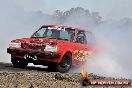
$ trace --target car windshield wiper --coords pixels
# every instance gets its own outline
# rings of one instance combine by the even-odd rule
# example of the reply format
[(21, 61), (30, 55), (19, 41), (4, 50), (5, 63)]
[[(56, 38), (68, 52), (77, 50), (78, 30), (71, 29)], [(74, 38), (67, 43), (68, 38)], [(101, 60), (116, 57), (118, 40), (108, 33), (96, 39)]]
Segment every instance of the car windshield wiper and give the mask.
[(33, 38), (44, 38), (55, 39), (63, 40), (70, 41), (67, 39), (60, 38), (52, 37), (45, 36), (43, 37), (30, 37)]
[(44, 37), (37, 36), (33, 36), (30, 38), (45, 38), (49, 36), (42, 36)]
[(30, 37), (33, 38), (47, 38), (45, 37)]
[(70, 41), (68, 39), (58, 38), (59, 40), (63, 40)]
[(46, 38), (53, 39), (57, 39), (59, 38), (53, 37), (47, 37)]
[(53, 37), (48, 37), (46, 38), (52, 39), (56, 39), (69, 41), (68, 39), (59, 38)]

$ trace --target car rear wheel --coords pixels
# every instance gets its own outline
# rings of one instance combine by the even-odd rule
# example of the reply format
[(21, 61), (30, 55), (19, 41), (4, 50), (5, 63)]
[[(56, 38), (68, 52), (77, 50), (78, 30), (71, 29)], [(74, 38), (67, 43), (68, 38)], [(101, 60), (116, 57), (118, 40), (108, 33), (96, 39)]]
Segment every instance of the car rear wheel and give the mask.
[(12, 58), (11, 61), (13, 65), (14, 68), (23, 68), (23, 69), (29, 64), (27, 62), (19, 60), (18, 58)]
[(61, 63), (56, 64), (56, 70), (63, 73), (69, 71), (70, 67), (71, 69), (72, 63), (72, 57), (70, 53), (66, 53), (68, 54), (65, 54), (60, 62)]

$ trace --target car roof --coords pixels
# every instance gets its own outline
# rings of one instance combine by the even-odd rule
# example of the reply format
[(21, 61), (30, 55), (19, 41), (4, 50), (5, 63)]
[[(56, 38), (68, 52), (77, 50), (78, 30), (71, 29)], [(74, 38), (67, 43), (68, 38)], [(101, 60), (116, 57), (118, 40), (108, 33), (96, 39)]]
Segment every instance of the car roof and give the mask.
[(53, 24), (49, 24), (47, 25), (42, 25), (45, 26), (49, 26), (53, 27), (57, 26), (58, 27), (69, 28), (77, 30), (79, 30), (86, 31), (81, 29), (80, 28), (68, 26), (60, 25)]

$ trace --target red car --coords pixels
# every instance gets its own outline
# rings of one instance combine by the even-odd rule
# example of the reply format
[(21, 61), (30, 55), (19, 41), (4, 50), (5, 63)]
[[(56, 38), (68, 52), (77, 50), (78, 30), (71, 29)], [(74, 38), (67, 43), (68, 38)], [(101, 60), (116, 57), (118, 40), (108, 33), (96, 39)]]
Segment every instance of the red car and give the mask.
[(79, 28), (75, 28), (66, 26), (54, 25), (44, 25), (39, 29), (29, 38), (24, 38), (12, 40), (7, 49), (7, 53), (11, 54), (11, 61), (13, 65), (13, 67), (21, 68), (25, 68), (28, 64), (28, 63), (32, 63), (36, 65), (47, 65), (49, 69), (54, 69), (60, 72), (66, 72), (70, 69), (72, 65), (76, 65), (81, 62), (85, 62), (90, 55), (94, 52), (95, 52), (96, 48), (94, 44), (95, 42), (91, 32), (83, 30)]

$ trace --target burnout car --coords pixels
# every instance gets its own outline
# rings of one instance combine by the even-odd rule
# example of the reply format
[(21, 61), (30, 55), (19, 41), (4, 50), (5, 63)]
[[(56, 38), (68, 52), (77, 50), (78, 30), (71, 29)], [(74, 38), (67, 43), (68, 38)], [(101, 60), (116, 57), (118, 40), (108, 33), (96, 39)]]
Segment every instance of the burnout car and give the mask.
[(94, 53), (96, 49), (95, 44), (94, 38), (91, 32), (90, 31), (86, 31), (79, 28), (70, 27), (66, 26), (54, 25), (44, 25), (36, 31), (30, 38), (24, 38), (12, 40), (7, 49), (7, 53), (11, 54), (11, 61), (13, 65), (13, 67), (20, 68), (24, 68), (29, 64), (27, 63), (32, 63), (35, 65), (43, 65), (48, 66), (49, 69), (53, 69), (58, 71), (61, 72), (67, 72), (71, 67), (72, 66), (79, 64), (77, 63), (85, 62), (90, 55)]

